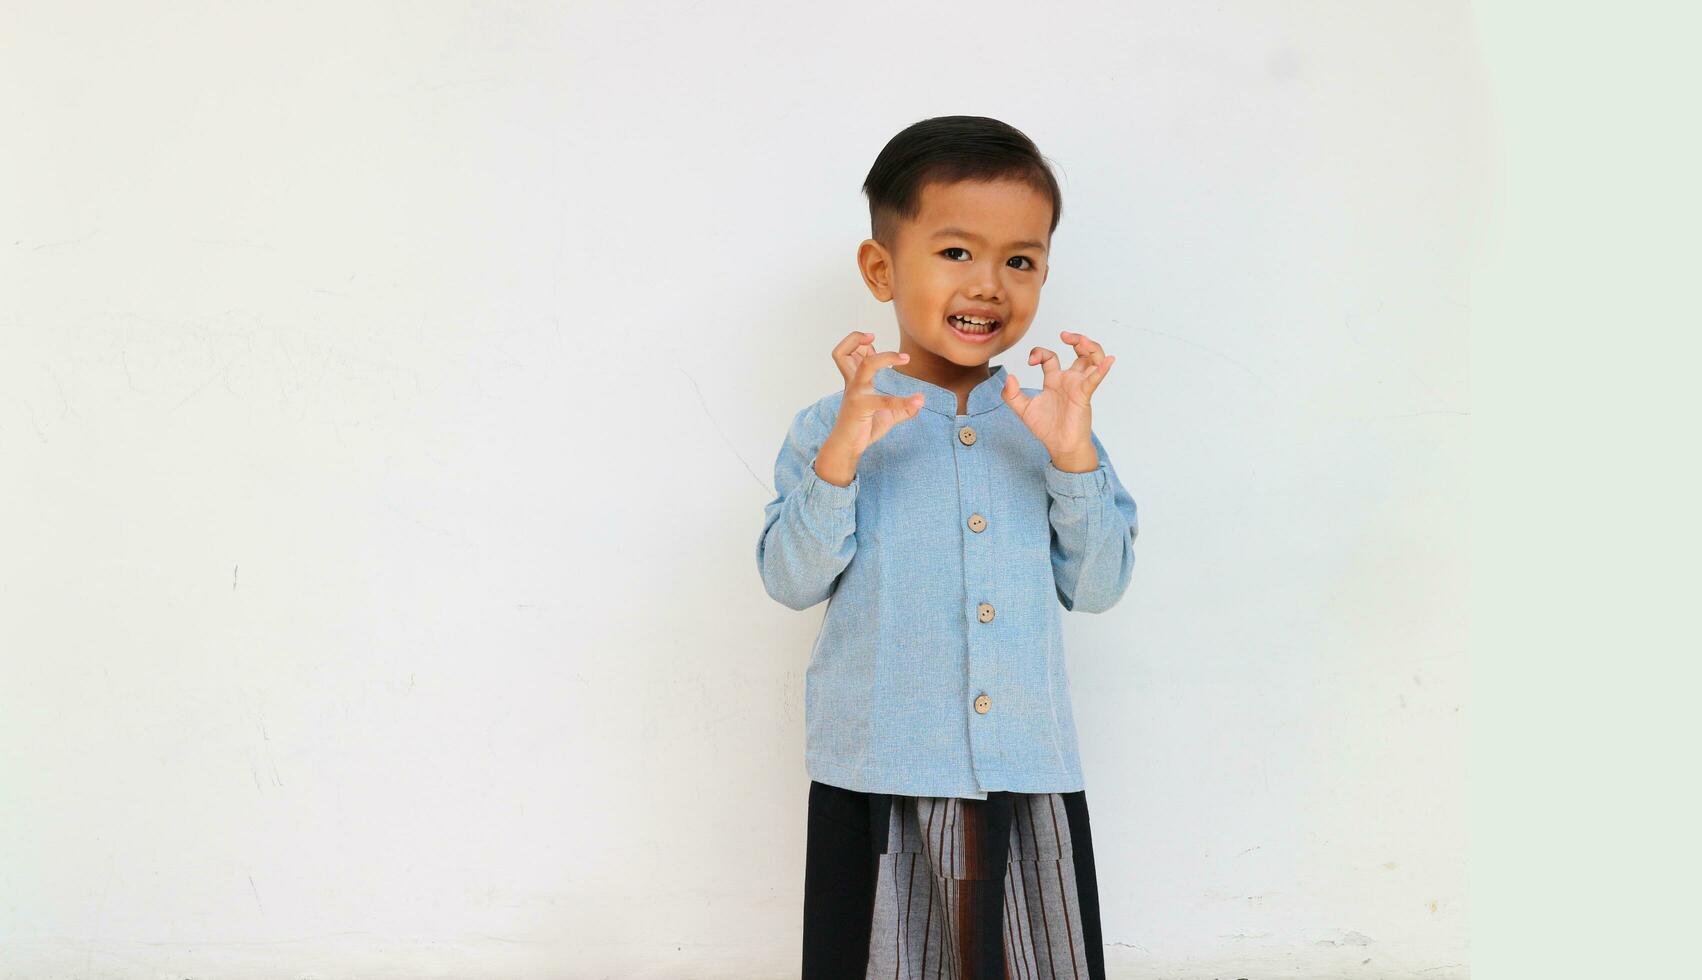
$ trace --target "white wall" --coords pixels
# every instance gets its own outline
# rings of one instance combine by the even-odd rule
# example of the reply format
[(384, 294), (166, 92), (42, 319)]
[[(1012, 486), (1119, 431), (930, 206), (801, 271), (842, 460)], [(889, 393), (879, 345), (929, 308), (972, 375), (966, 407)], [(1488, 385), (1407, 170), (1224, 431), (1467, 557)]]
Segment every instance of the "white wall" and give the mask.
[[(1066, 208), (1033, 340), (1062, 351), (1058, 330), (1083, 329), (1120, 358), (1096, 402), (1096, 426), (1142, 510), (1136, 581), (1113, 611), (1065, 617), (1113, 976), (1466, 976), (1468, 257), (1490, 203), (1488, 110), (1468, 14), (1457, 4), (858, 5), (534, 3), (9, 5), (0, 39), (0, 230), (0, 975), (7, 977), (796, 977), (803, 873), (802, 674), (822, 609), (791, 613), (764, 595), (753, 556), (775, 455), (791, 413), (839, 381), (826, 350), (852, 328), (897, 345), (891, 310), (868, 297), (853, 264), (867, 221), (859, 182), (890, 135), (930, 114), (990, 114), (1024, 129), (1059, 166)], [(1014, 351), (999, 359), (1032, 386), (1040, 376)]]

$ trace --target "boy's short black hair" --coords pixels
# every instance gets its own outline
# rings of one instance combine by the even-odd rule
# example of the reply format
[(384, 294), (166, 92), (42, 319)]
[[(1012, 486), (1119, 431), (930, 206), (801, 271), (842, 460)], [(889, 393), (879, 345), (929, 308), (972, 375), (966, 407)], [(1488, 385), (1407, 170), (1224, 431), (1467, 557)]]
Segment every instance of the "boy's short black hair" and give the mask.
[(1026, 135), (1002, 121), (982, 116), (954, 115), (922, 119), (899, 132), (884, 146), (865, 180), (863, 190), (869, 201), (872, 238), (891, 250), (900, 221), (914, 219), (920, 211), (922, 187), (931, 182), (1009, 179), (1025, 182), (1052, 201), (1053, 212), (1048, 234), (1055, 231), (1061, 217), (1061, 193), (1048, 161)]

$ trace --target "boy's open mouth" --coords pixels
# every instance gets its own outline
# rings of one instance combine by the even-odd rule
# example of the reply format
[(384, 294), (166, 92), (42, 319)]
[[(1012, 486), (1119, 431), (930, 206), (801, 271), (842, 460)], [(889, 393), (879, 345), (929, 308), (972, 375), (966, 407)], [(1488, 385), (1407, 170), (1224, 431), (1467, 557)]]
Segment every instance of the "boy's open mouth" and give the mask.
[(957, 315), (949, 315), (946, 319), (947, 325), (957, 337), (969, 343), (984, 343), (991, 339), (1002, 325), (1002, 321), (979, 317), (967, 318)]

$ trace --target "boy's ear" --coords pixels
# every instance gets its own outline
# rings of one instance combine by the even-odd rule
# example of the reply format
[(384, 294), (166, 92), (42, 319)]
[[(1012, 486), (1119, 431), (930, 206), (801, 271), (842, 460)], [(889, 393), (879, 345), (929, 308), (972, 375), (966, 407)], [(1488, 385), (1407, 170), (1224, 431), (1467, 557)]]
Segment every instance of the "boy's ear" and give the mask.
[(867, 286), (876, 299), (885, 303), (893, 298), (891, 283), (892, 271), (891, 257), (884, 247), (874, 239), (865, 239), (859, 247), (857, 259), (860, 272)]

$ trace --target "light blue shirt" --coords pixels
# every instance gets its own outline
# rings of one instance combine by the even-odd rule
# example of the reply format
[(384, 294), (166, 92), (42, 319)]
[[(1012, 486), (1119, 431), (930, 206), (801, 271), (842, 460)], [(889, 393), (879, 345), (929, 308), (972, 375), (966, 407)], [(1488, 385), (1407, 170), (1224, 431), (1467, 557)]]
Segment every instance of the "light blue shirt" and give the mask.
[(923, 408), (866, 449), (852, 482), (843, 488), (822, 480), (813, 469), (817, 452), (835, 424), (843, 390), (825, 396), (795, 415), (775, 464), (775, 498), (768, 505), (755, 556), (768, 595), (796, 611), (829, 600), (805, 675), (806, 770), (817, 781), (862, 792), (986, 799), (988, 791), (1067, 792), (1084, 789), (1062, 639), (1060, 609), (1101, 613), (1119, 600), (1131, 579), (1138, 514), (1097, 436), (1090, 435), (1100, 466), (1089, 473), (1065, 473), (1000, 396), (1007, 372), (1000, 365), (967, 396), (968, 415), (958, 415), (956, 393), (885, 366), (872, 381), (886, 395), (925, 395)]

